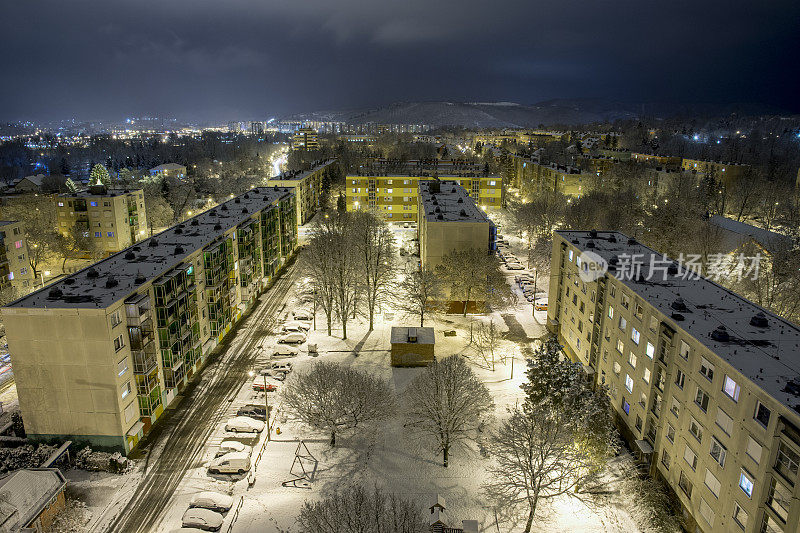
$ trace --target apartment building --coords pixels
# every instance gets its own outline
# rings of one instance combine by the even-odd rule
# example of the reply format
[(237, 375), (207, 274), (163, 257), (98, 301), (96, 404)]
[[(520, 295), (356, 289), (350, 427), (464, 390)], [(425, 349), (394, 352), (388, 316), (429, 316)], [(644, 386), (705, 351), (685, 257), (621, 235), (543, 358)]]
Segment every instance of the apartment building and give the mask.
[(654, 167), (660, 167), (665, 169), (676, 170), (681, 168), (682, 164), (682, 158), (675, 156), (670, 156), (651, 154), (633, 152), (631, 155), (631, 160)]
[(556, 191), (566, 195), (578, 198), (590, 191), (599, 182), (597, 173), (580, 169), (576, 167), (553, 164), (543, 164), (538, 159), (508, 154), (510, 160), (509, 169), (514, 175), (514, 182), (519, 189), (534, 191)]
[(487, 209), (499, 208), (505, 205), (505, 192), (502, 177), (490, 174), (483, 165), (464, 161), (417, 161), (399, 162), (379, 160), (368, 165), (361, 166), (356, 175), (349, 175), (346, 179), (346, 198), (348, 210), (367, 209), (376, 209), (388, 222), (416, 222), (418, 218), (418, 183), (434, 177), (454, 181), (465, 189), (472, 200), (482, 208)]
[[(641, 460), (649, 464), (651, 474), (663, 478), (679, 498), (691, 532), (786, 532), (799, 530), (800, 516), (800, 328), (705, 278), (688, 273), (681, 266), (618, 232), (560, 231), (554, 234), (548, 327), (557, 334), (569, 357), (581, 363), (595, 384), (605, 387), (621, 430)], [(593, 268), (604, 261), (609, 271)]]
[(33, 285), (33, 271), (29, 262), (27, 241), (23, 224), (17, 221), (0, 221), (0, 290), (11, 288), (21, 292), (27, 292)]
[(495, 251), (496, 228), (483, 210), (476, 205), (466, 189), (455, 180), (428, 180), (419, 180), (418, 185), (417, 211), (419, 215), (418, 231), (420, 246), (420, 258), (422, 267), (433, 269), (441, 263), (443, 257), (455, 250), (483, 249), (490, 253)]
[(297, 224), (302, 225), (311, 220), (321, 206), (321, 202), (323, 190), (323, 177), (328, 168), (335, 163), (335, 159), (312, 162), (311, 168), (307, 170), (290, 172), (285, 172), (280, 175), (268, 180), (268, 186), (289, 188), (293, 190), (297, 203)]
[(320, 148), (317, 131), (312, 128), (304, 127), (297, 130), (292, 137), (291, 146), (292, 150), (315, 150)]
[(187, 175), (187, 166), (175, 163), (166, 163), (152, 168), (149, 171), (150, 175), (156, 177), (173, 177), (179, 179), (184, 179)]
[(250, 308), (297, 246), (296, 203), (291, 189), (264, 187), (253, 189), (6, 306), (2, 310), (10, 352), (14, 353), (14, 371), (20, 406), (29, 438), (37, 440), (66, 439), (127, 453), (134, 448), (239, 319)]
[(683, 158), (681, 164), (682, 170), (705, 174), (713, 174), (715, 179), (719, 180), (728, 185), (743, 177), (749, 166), (740, 164), (719, 162)]
[(143, 239), (147, 233), (147, 222), (143, 191), (139, 189), (109, 189), (102, 185), (94, 185), (83, 191), (62, 194), (55, 197), (57, 218), (57, 232), (68, 236), (72, 230), (76, 228), (95, 240), (97, 247), (107, 255), (116, 253)]

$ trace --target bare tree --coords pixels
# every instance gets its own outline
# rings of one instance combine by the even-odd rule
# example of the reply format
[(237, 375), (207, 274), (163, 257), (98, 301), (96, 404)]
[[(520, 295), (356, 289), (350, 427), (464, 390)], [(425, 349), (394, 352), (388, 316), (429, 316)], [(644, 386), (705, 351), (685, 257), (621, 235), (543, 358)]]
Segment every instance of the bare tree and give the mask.
[(399, 285), (400, 290), (395, 301), (395, 306), (410, 316), (419, 317), (420, 327), (424, 326), (424, 321), (427, 316), (437, 311), (444, 296), (441, 280), (433, 270), (429, 269), (412, 267), (407, 270), (403, 279)]
[(28, 261), (32, 269), (34, 277), (37, 277), (42, 266), (46, 261), (50, 260), (56, 248), (59, 237), (56, 228), (55, 209), (51, 197), (31, 196), (16, 200), (14, 204), (2, 207), (2, 215), (4, 219), (22, 222), (28, 247)]
[(473, 248), (464, 250), (455, 250), (446, 255), (436, 269), (436, 273), (441, 277), (445, 285), (450, 291), (450, 300), (463, 301), (463, 315), (466, 316), (470, 302), (485, 302), (488, 306), (501, 308), (509, 305), (512, 300), (512, 292), (504, 276), (501, 272), (497, 258), (480, 249)]
[(284, 387), (283, 400), (289, 411), (305, 424), (330, 434), (330, 445), (335, 447), (337, 434), (357, 427), (361, 424), (382, 420), (390, 416), (395, 408), (394, 396), (389, 382), (364, 371), (330, 362), (320, 362), (313, 363), (309, 369), (295, 373)]
[(298, 523), (304, 533), (428, 533), (429, 525), (425, 519), (420, 504), (411, 500), (403, 499), (392, 493), (387, 493), (376, 487), (370, 491), (361, 485), (347, 484), (320, 501), (306, 501), (301, 508)]
[(335, 248), (336, 244), (334, 240), (328, 237), (327, 232), (312, 230), (312, 235), (306, 250), (302, 256), (304, 269), (310, 278), (315, 300), (322, 308), (326, 316), (328, 336), (332, 335), (332, 324), (334, 313), (335, 288), (334, 281), (334, 257), (337, 252)]
[(351, 238), (354, 242), (362, 274), (363, 290), (369, 317), (369, 331), (374, 330), (374, 314), (377, 304), (385, 297), (387, 290), (394, 278), (394, 237), (388, 225), (380, 216), (368, 211), (360, 210), (350, 214)]
[(102, 257), (102, 249), (95, 239), (91, 237), (88, 231), (73, 225), (66, 235), (58, 234), (57, 238), (54, 244), (53, 249), (54, 253), (62, 258), (61, 270), (66, 273), (66, 263), (68, 259), (79, 259), (83, 258), (93, 260), (97, 260)]
[(484, 487), (488, 497), (502, 508), (512, 511), (521, 504), (526, 504), (528, 509), (525, 532), (530, 533), (534, 517), (541, 502), (567, 494), (576, 495), (576, 489), (594, 478), (595, 471), (590, 458), (583, 449), (575, 445), (570, 424), (565, 424), (564, 415), (555, 406), (542, 403), (532, 406), (511, 409), (509, 417), (491, 438), (490, 449), (495, 463), (489, 468), (491, 479)]
[(502, 337), (502, 333), (499, 327), (495, 324), (492, 318), (488, 323), (484, 322), (480, 322), (475, 332), (474, 339), (474, 344), (478, 352), (482, 357), (485, 363), (494, 371), (495, 369), (495, 350), (497, 345)]
[(407, 426), (435, 439), (438, 451), (443, 454), (443, 466), (447, 468), (450, 451), (454, 444), (467, 440), (471, 432), (476, 431), (493, 408), (494, 404), (489, 391), (460, 356), (451, 356), (432, 363), (410, 383), (405, 393)]

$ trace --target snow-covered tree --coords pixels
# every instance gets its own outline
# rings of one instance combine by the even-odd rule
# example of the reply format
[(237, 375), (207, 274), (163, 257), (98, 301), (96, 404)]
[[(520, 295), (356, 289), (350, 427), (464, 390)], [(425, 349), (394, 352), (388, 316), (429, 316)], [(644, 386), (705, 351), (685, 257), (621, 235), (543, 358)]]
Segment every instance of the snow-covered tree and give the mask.
[(306, 501), (301, 508), (298, 523), (304, 533), (427, 533), (429, 528), (421, 505), (411, 500), (404, 499), (392, 493), (387, 493), (377, 487), (370, 490), (360, 485), (348, 484), (341, 487), (320, 501)]
[(427, 316), (438, 311), (444, 296), (441, 280), (433, 270), (417, 267), (412, 267), (406, 270), (403, 280), (399, 284), (399, 290), (396, 296), (395, 306), (407, 315), (419, 318), (420, 327), (424, 327), (424, 321)]
[(374, 314), (377, 306), (386, 296), (394, 276), (394, 238), (391, 230), (386, 222), (378, 214), (368, 211), (360, 210), (349, 214), (350, 239), (353, 239), (360, 269), (363, 292), (369, 319), (369, 331), (374, 330)]
[(107, 187), (110, 185), (110, 175), (107, 169), (104, 165), (100, 164), (96, 164), (92, 169), (90, 173), (90, 177), (92, 185), (103, 185)]
[(437, 266), (436, 272), (450, 291), (450, 300), (464, 301), (462, 313), (466, 316), (468, 308), (470, 302), (484, 302), (490, 307), (499, 309), (509, 306), (514, 296), (500, 268), (498, 259), (494, 256), (489, 255), (486, 250), (474, 248), (462, 250), (455, 250), (443, 257), (442, 263)]
[(283, 401), (288, 410), (302, 422), (313, 428), (330, 433), (330, 445), (335, 447), (337, 434), (353, 429), (362, 424), (381, 420), (387, 418), (395, 411), (395, 401), (392, 388), (388, 381), (358, 369), (330, 362), (321, 361), (313, 364), (309, 369), (297, 372), (286, 382), (283, 393)]
[(494, 407), (492, 398), (487, 388), (478, 378), (461, 356), (450, 356), (435, 361), (422, 371), (409, 385), (405, 393), (407, 426), (418, 431), (422, 434), (433, 438), (437, 447), (437, 452), (443, 453), (443, 466), (447, 468), (451, 448), (457, 443), (467, 440), (473, 432), (478, 429)]
[(475, 346), (478, 352), (482, 357), (485, 363), (494, 371), (495, 369), (495, 355), (498, 344), (502, 337), (502, 333), (498, 325), (491, 319), (487, 322), (480, 322), (477, 327), (473, 338)]

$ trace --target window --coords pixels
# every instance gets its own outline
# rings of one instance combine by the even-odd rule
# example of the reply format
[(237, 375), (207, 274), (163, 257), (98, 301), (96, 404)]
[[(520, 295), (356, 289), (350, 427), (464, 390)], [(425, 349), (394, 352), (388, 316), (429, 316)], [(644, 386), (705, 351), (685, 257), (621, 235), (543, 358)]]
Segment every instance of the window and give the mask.
[(569, 261), (573, 261), (573, 258), (574, 254), (573, 250), (569, 250), (568, 253)]
[(621, 368), (620, 364), (618, 362), (614, 362), (613, 369), (614, 373), (618, 375), (620, 374)]
[(694, 451), (687, 445), (686, 445), (684, 453), (684, 459), (689, 466), (695, 471), (697, 464), (697, 457)]
[(644, 382), (648, 384), (650, 383), (651, 376), (651, 372), (649, 368), (645, 368), (644, 370), (643, 377)]
[(621, 295), (620, 301), (622, 306), (626, 309), (628, 309), (630, 304), (630, 297), (626, 294), (623, 292)]
[(679, 479), (679, 486), (683, 492), (687, 495), (687, 497), (691, 498), (692, 492), (692, 484), (682, 471), (679, 478)]
[(638, 345), (640, 340), (640, 335), (639, 331), (635, 328), (632, 328), (631, 334), (631, 338), (636, 345)]
[(766, 428), (769, 424), (770, 417), (771, 415), (771, 411), (759, 401), (757, 401), (756, 409), (754, 419), (760, 423)]
[(693, 418), (691, 418), (689, 428), (689, 432), (700, 442), (702, 441), (703, 429), (699, 422)]
[(641, 319), (643, 315), (643, 308), (639, 303), (635, 303), (635, 309), (634, 313), (637, 318), (641, 320)]
[(686, 360), (688, 360), (690, 350), (689, 346), (685, 341), (681, 340), (680, 343), (680, 355)]
[(717, 408), (717, 412), (715, 421), (718, 427), (719, 427), (728, 435), (732, 435), (733, 425), (733, 420), (726, 412), (719, 408)]
[(739, 486), (748, 497), (751, 499), (754, 485), (753, 480), (749, 474), (746, 471), (742, 470), (740, 474), (739, 482)]
[(701, 358), (701, 362), (700, 373), (710, 381), (712, 381), (714, 372), (714, 366), (704, 358)]
[(651, 316), (650, 321), (649, 329), (653, 332), (657, 332), (658, 324), (658, 320), (655, 316)]
[(763, 518), (760, 533), (783, 533), (783, 529), (777, 524), (776, 520), (771, 517), (766, 513)]
[(706, 485), (714, 495), (718, 499), (721, 487), (721, 484), (711, 471), (707, 469), (706, 472), (704, 481)]
[(609, 291), (611, 299), (612, 298), (614, 298), (616, 294), (616, 287), (615, 285), (611, 285)]
[(65, 206), (64, 205), (64, 202), (60, 202), (62, 201), (58, 202), (58, 206), (61, 207)]
[(672, 401), (672, 405), (671, 403), (670, 411), (674, 416), (678, 417), (680, 412), (681, 405), (679, 401), (675, 398), (673, 396)]
[(91, 201), (89, 206), (96, 207), (98, 206), (98, 202), (96, 201)]
[(391, 194), (392, 192), (393, 194), (393, 190), (392, 188), (388, 188), (387, 187), (386, 192)]
[(624, 351), (624, 343), (620, 338), (617, 342), (617, 350), (622, 354)]
[(710, 526), (713, 526), (715, 517), (715, 513), (705, 500), (701, 498), (699, 509), (701, 515)]
[(716, 438), (712, 437), (712, 441), (710, 449), (710, 455), (720, 466), (724, 467), (724, 465), (727, 453), (726, 449)]
[(748, 521), (748, 515), (746, 511), (736, 502), (734, 505), (733, 519), (744, 531), (747, 527)]
[(637, 358), (634, 352), (630, 351), (632, 352), (629, 352), (629, 357), (628, 361), (630, 365), (634, 368), (636, 368)]
[(625, 413), (628, 414), (629, 414), (630, 410), (630, 405), (628, 401), (623, 397), (622, 400), (622, 407)]
[(709, 398), (708, 394), (698, 387), (696, 393), (695, 399), (695, 403), (700, 407), (702, 411), (706, 412), (708, 408)]
[(126, 383), (122, 385), (121, 390), (121, 396), (123, 399), (127, 397), (131, 392), (131, 383), (132, 382), (128, 381)]
[(671, 459), (669, 455), (666, 451), (662, 449), (661, 460), (662, 465), (663, 465), (666, 470), (669, 470)]
[(786, 444), (782, 441), (780, 441), (776, 461), (776, 469), (788, 477), (792, 477), (792, 475), (797, 475), (798, 471), (798, 464), (800, 464), (800, 456)]
[(119, 309), (115, 311), (110, 315), (111, 326), (112, 328), (118, 325), (121, 321), (120, 315), (120, 311)]
[(118, 376), (123, 376), (128, 370), (127, 356), (126, 358), (118, 362)]
[(631, 375), (626, 374), (625, 382), (625, 386), (629, 393), (633, 393), (633, 384), (634, 386), (633, 378), (629, 376)]
[(118, 351), (125, 346), (124, 345), (123, 335), (121, 335), (114, 339), (114, 345), (115, 351)]
[(136, 402), (132, 402), (125, 408), (124, 412), (125, 416), (125, 421), (126, 423), (131, 421), (136, 415)]
[(748, 456), (754, 460), (757, 465), (760, 461), (762, 452), (762, 446), (751, 437), (748, 437), (748, 443), (746, 448), (746, 452)]
[(15, 248), (18, 249), (22, 248), (23, 241), (21, 240), (17, 240), (19, 241), (15, 241)]
[(727, 396), (735, 401), (739, 401), (738, 400), (740, 389), (739, 385), (731, 378), (726, 374), (723, 386), (723, 391)]
[(675, 382), (676, 386), (680, 389), (683, 390), (685, 382), (685, 375), (680, 369), (676, 369), (676, 377)]
[(101, 232), (96, 232), (95, 231), (94, 236), (97, 238), (101, 237)]
[(649, 342), (647, 342), (646, 349), (646, 354), (651, 360), (654, 358), (654, 354), (655, 348), (653, 344)]
[(608, 317), (612, 319), (613, 319), (614, 311), (613, 307), (611, 306), (609, 306), (608, 313)]
[(675, 428), (670, 424), (668, 424), (667, 431), (666, 435), (668, 440), (672, 443), (674, 443), (675, 435)]
[(787, 521), (790, 506), (792, 499), (792, 493), (787, 487), (775, 479), (773, 478), (769, 486), (767, 493), (767, 497), (766, 504), (777, 514), (779, 518), (785, 522)]
[(627, 323), (626, 318), (621, 316), (619, 322), (619, 329), (623, 331), (626, 329)]

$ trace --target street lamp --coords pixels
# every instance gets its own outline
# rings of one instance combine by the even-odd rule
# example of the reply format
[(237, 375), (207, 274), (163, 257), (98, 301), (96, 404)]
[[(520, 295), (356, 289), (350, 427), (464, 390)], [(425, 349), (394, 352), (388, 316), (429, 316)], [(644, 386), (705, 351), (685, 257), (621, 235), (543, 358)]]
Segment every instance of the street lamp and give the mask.
[[(267, 432), (267, 440), (270, 440), (270, 436), (269, 417), (270, 419), (269, 410), (267, 386), (266, 374), (263, 375), (264, 385), (265, 408), (266, 414), (266, 420), (265, 420)], [(252, 378), (256, 375), (254, 371), (248, 371), (248, 375)]]

